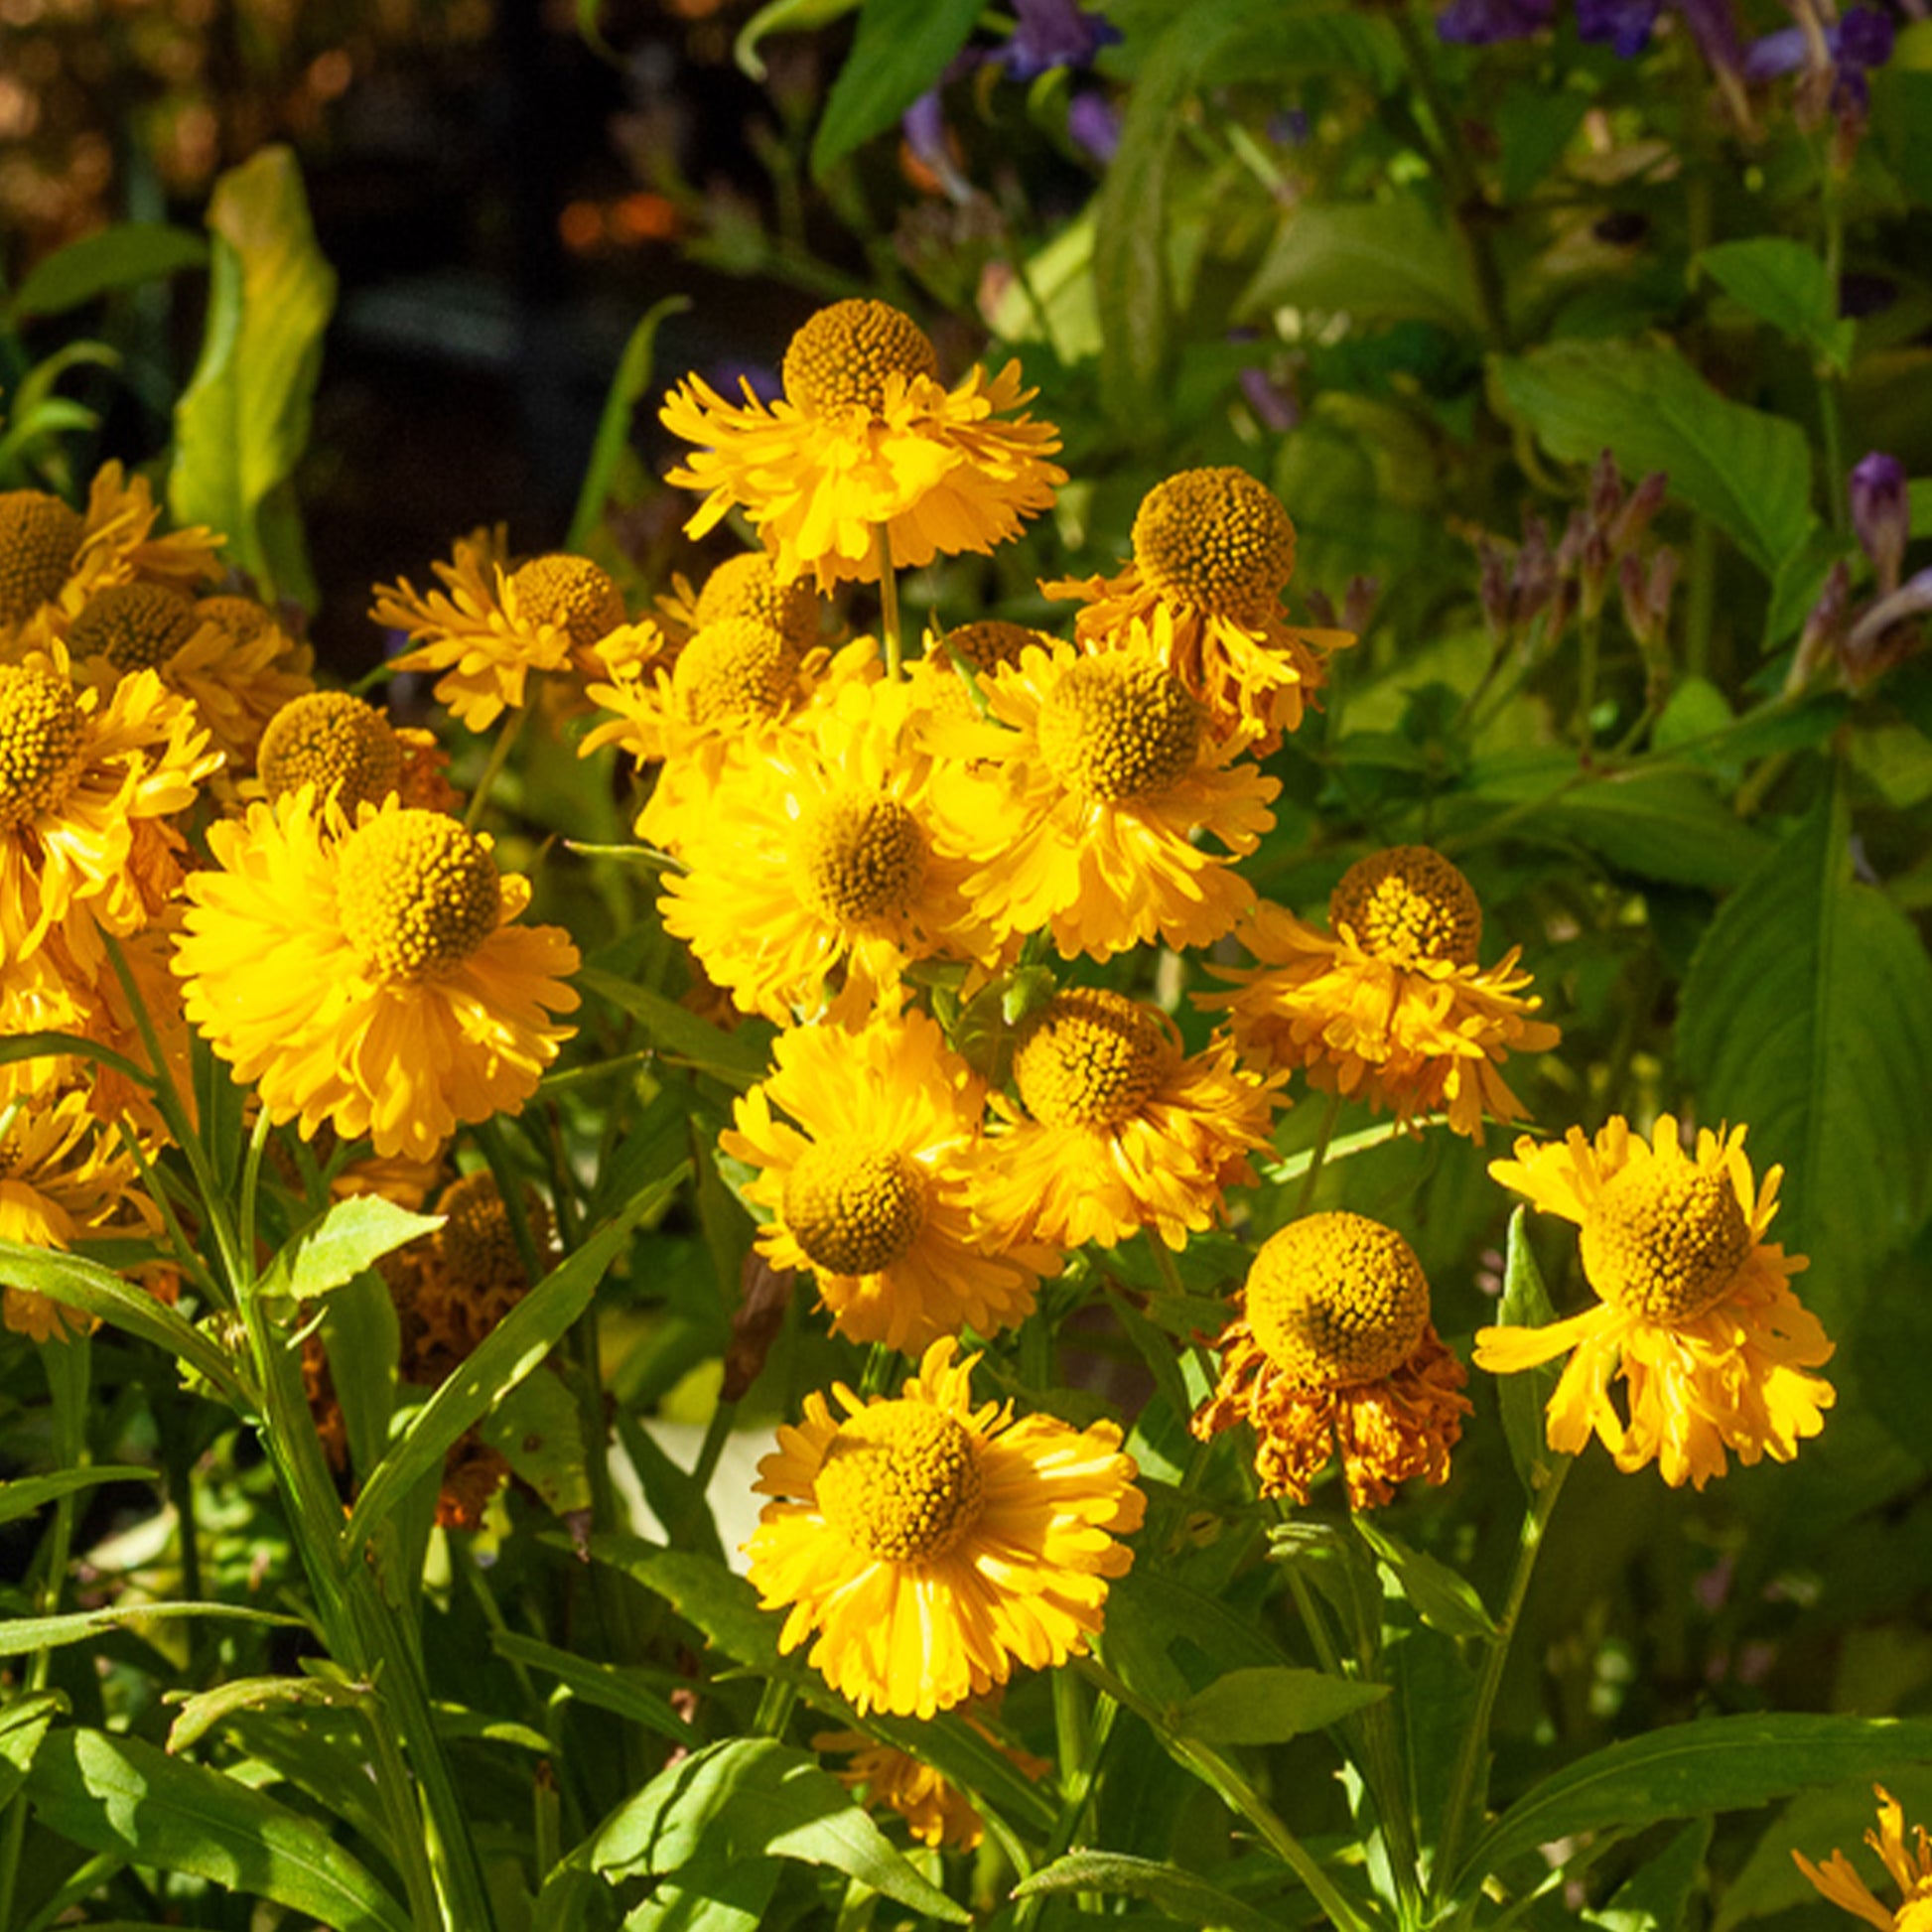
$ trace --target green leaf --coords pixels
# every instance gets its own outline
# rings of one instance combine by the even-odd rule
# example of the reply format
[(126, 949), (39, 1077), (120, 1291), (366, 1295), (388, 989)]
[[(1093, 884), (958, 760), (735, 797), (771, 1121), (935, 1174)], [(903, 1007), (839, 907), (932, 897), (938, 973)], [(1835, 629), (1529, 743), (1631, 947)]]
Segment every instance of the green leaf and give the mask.
[(1585, 1832), (1613, 1828), (1626, 1833), (1663, 1819), (1753, 1808), (1801, 1789), (1848, 1780), (1880, 1780), (1896, 1766), (1932, 1761), (1932, 1724), (1802, 1714), (1750, 1714), (1670, 1726), (1606, 1747), (1552, 1775), (1509, 1808), (1471, 1848), (1452, 1888), (1460, 1895), (1489, 1873), (1551, 1842)]
[(241, 1712), (256, 1712), (277, 1705), (326, 1706), (351, 1708), (364, 1704), (368, 1694), (364, 1689), (328, 1678), (278, 1676), (230, 1680), (207, 1691), (177, 1699), (173, 1693), (168, 1701), (180, 1701), (181, 1709), (170, 1729), (165, 1747), (170, 1755), (178, 1754), (196, 1742), (210, 1729)]
[(117, 1628), (153, 1621), (190, 1617), (224, 1618), (285, 1627), (306, 1627), (300, 1618), (225, 1603), (171, 1601), (127, 1606), (115, 1605), (92, 1610), (30, 1618), (0, 1619), (0, 1656), (18, 1656), (85, 1641)]
[(42, 259), (25, 277), (5, 308), (11, 326), (32, 317), (64, 313), (107, 293), (204, 265), (208, 259), (208, 245), (197, 234), (162, 223), (119, 223), (69, 243)]
[(1301, 203), (1285, 217), (1282, 231), (1237, 304), (1236, 314), (1250, 319), (1286, 305), (1376, 320), (1420, 319), (1473, 335), (1481, 329), (1471, 267), (1451, 224), (1415, 195), (1405, 195), (1387, 202), (1338, 204)]
[(335, 1202), (319, 1220), (296, 1234), (274, 1258), (257, 1292), (306, 1300), (319, 1297), (355, 1279), (379, 1258), (443, 1226), (444, 1216), (412, 1213), (377, 1194), (360, 1194)]
[(1625, 1881), (1602, 1908), (1584, 1910), (1582, 1919), (1605, 1932), (1680, 1932), (1713, 1835), (1713, 1820), (1702, 1816), (1680, 1830), (1659, 1855)]
[(392, 1294), (380, 1274), (369, 1270), (328, 1297), (320, 1327), (333, 1383), (343, 1415), (351, 1461), (358, 1476), (365, 1479), (385, 1451), (397, 1398), (400, 1326)]
[(69, 1702), (63, 1693), (41, 1692), (16, 1696), (0, 1709), (0, 1808), (8, 1805), (26, 1778), (53, 1720), (67, 1711)]
[(44, 1294), (68, 1307), (77, 1309), (151, 1342), (193, 1367), (237, 1407), (250, 1407), (229, 1357), (204, 1332), (191, 1324), (173, 1309), (94, 1261), (60, 1251), (0, 1242), (0, 1282)]
[(556, 1678), (582, 1701), (632, 1720), (681, 1744), (689, 1745), (695, 1734), (650, 1681), (655, 1673), (597, 1662), (506, 1629), (491, 1630), (491, 1646), (505, 1658)]
[(574, 982), (642, 1023), (652, 1040), (669, 1055), (744, 1091), (763, 1078), (769, 1067), (764, 1037), (759, 1031), (726, 1033), (658, 993), (588, 966), (578, 972)]
[(1698, 949), (1681, 994), (1678, 1045), (1705, 1119), (1750, 1125), (1749, 1147), (1757, 1173), (1776, 1162), (1787, 1169), (1777, 1232), (1788, 1249), (1813, 1258), (1802, 1296), (1832, 1326), (1854, 1310), (1872, 1266), (1910, 1239), (1925, 1216), (1932, 1133), (1924, 1096), (1932, 1087), (1932, 966), (1911, 922), (1876, 890), (1855, 881), (1845, 789), (1836, 781), (1790, 837), (1719, 911)]
[(1499, 184), (1503, 200), (1511, 205), (1525, 200), (1541, 182), (1566, 148), (1591, 104), (1590, 95), (1573, 88), (1554, 88), (1513, 80), (1505, 90), (1495, 118), (1501, 149)]
[(406, 1914), (365, 1868), (314, 1822), (221, 1774), (173, 1757), (137, 1739), (82, 1729), (55, 1732), (42, 1744), (25, 1788), (45, 1829), (75, 1844), (134, 1863), (193, 1874), (239, 1893), (266, 1898), (342, 1932), (410, 1932)]
[(1826, 262), (1810, 248), (1784, 237), (1761, 236), (1719, 244), (1703, 251), (1696, 261), (1725, 292), (1756, 316), (1802, 345), (1809, 347), (1825, 365), (1842, 374), (1848, 370), (1855, 328), (1852, 321), (1841, 319), (1835, 286)]
[(857, 32), (849, 55), (833, 85), (811, 149), (811, 171), (818, 179), (865, 142), (894, 124), (918, 96), (931, 87), (970, 35), (980, 12), (979, 0), (863, 0)]
[(560, 1516), (590, 1507), (591, 1496), (581, 1413), (577, 1401), (556, 1375), (540, 1367), (506, 1396), (481, 1424), (479, 1432), (484, 1442), (504, 1455), (515, 1475), (535, 1489), (548, 1509)]
[(200, 362), (176, 407), (176, 445), (167, 492), (176, 522), (208, 524), (228, 537), (227, 558), (251, 574), (265, 598), (291, 597), (313, 608), (315, 591), (290, 493), (294, 471), (307, 443), (324, 332), (335, 302), (336, 278), (317, 246), (296, 158), (287, 147), (269, 146), (218, 178), (207, 215), (213, 242), (208, 316)]
[(682, 1177), (681, 1169), (639, 1193), (620, 1216), (605, 1226), (518, 1302), (492, 1331), (421, 1407), (372, 1471), (342, 1532), (344, 1561), (355, 1561), (364, 1542), (421, 1478), (437, 1467), (457, 1441), (536, 1367), (589, 1305), (603, 1276), (628, 1240), (633, 1225), (667, 1199)]
[(726, 1865), (760, 1857), (788, 1859), (831, 1867), (914, 1910), (951, 1923), (969, 1923), (971, 1915), (930, 1884), (898, 1854), (841, 1784), (803, 1751), (762, 1737), (734, 1739), (707, 1747), (669, 1766), (599, 1828), (587, 1852), (592, 1868), (615, 1880), (635, 1875), (674, 1875), (692, 1863)]
[(1388, 1685), (1346, 1679), (1320, 1671), (1285, 1666), (1232, 1670), (1176, 1707), (1170, 1716), (1173, 1731), (1216, 1744), (1269, 1744), (1325, 1727), (1388, 1695)]
[(137, 1465), (104, 1464), (65, 1469), (46, 1475), (0, 1483), (0, 1525), (33, 1513), (52, 1501), (84, 1488), (111, 1481), (156, 1482), (159, 1478), (157, 1470)]
[(813, 31), (854, 10), (859, 0), (768, 0), (741, 30), (734, 45), (734, 59), (740, 69), (755, 81), (762, 82), (766, 76), (766, 67), (758, 52), (759, 44), (772, 33)]
[(782, 1868), (776, 1860), (757, 1859), (721, 1864), (700, 1863), (683, 1867), (674, 1880), (662, 1884), (624, 1919), (622, 1932), (756, 1932), (766, 1923), (765, 1915)]
[(1062, 1856), (1014, 1887), (1015, 1898), (1081, 1892), (1121, 1894), (1149, 1900), (1178, 1924), (1212, 1932), (1279, 1932), (1280, 1922), (1224, 1892), (1203, 1877), (1174, 1865), (1113, 1852), (1078, 1851)]
[[(1545, 1417), (1547, 1405), (1561, 1375), (1561, 1364), (1554, 1362), (1496, 1377), (1496, 1393), (1507, 1445), (1516, 1472), (1533, 1506), (1539, 1501), (1566, 1457), (1548, 1447)], [(1512, 1213), (1508, 1229), (1505, 1280), (1496, 1324), (1541, 1329), (1558, 1319), (1528, 1235), (1529, 1208), (1519, 1205)]]
[(1409, 1547), (1363, 1514), (1356, 1515), (1355, 1525), (1399, 1587), (1403, 1595), (1423, 1622), (1450, 1637), (1493, 1641), (1498, 1633), (1476, 1589), (1463, 1576), (1434, 1557)]
[(634, 327), (623, 351), (603, 408), (592, 451), (566, 540), (566, 549), (575, 553), (584, 551), (601, 521), (618, 468), (628, 447), (632, 412), (651, 382), (657, 330), (668, 317), (690, 310), (689, 298), (673, 294), (654, 305)]
[(1587, 463), (1608, 447), (1627, 476), (1665, 471), (1674, 496), (1704, 513), (1733, 538), (1769, 578), (1804, 544), (1811, 525), (1811, 458), (1804, 432), (1792, 422), (1729, 400), (1711, 387), (1675, 349), (1658, 344), (1572, 341), (1539, 347), (1520, 357), (1491, 357), (1489, 375), (1499, 405), (1554, 455), (1566, 461)]

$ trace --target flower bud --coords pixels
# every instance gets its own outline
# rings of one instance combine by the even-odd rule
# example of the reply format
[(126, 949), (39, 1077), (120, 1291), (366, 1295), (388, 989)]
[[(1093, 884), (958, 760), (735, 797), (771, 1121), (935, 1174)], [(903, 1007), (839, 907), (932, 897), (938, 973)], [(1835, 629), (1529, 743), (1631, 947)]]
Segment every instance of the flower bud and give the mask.
[(1898, 460), (1888, 454), (1871, 451), (1850, 472), (1849, 488), (1852, 522), (1860, 543), (1871, 563), (1881, 597), (1898, 589), (1909, 528), (1906, 474)]

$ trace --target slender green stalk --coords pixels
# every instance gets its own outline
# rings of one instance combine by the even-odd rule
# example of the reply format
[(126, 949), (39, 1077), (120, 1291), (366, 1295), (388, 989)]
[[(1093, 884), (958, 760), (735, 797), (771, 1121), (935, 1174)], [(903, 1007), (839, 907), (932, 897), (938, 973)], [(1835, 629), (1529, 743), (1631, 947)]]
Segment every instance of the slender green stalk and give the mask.
[(881, 605), (881, 621), (888, 677), (897, 680), (903, 675), (903, 644), (900, 613), (889, 525), (881, 523), (874, 526), (874, 547), (878, 569)]
[(1574, 1458), (1566, 1456), (1556, 1462), (1550, 1481), (1534, 1500), (1523, 1521), (1518, 1554), (1502, 1615), (1485, 1661), (1468, 1723), (1451, 1778), (1433, 1874), (1433, 1891), (1440, 1899), (1455, 1879), (1457, 1863), (1472, 1826), (1478, 1822), (1486, 1788), (1486, 1766), (1490, 1721), (1516, 1629), (1546, 1532)]
[(526, 704), (508, 712), (499, 730), (465, 815), (465, 829), (474, 832), (480, 825), (495, 780), (499, 777), (531, 708)]
[(238, 1240), (241, 1251), (252, 1259), (256, 1249), (257, 1206), (261, 1164), (272, 1124), (269, 1109), (264, 1106), (258, 1112), (246, 1155), (242, 1179), (238, 1225)]
[(1297, 1198), (1296, 1219), (1306, 1216), (1311, 1208), (1320, 1174), (1325, 1162), (1338, 1120), (1342, 1103), (1342, 1096), (1336, 1091), (1328, 1096), (1315, 1144)]

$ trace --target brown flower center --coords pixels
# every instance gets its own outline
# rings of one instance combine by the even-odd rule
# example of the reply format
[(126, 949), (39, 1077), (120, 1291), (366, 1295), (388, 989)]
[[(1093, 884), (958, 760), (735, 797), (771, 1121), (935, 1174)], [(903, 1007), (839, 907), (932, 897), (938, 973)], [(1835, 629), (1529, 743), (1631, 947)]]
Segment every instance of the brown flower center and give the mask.
[(14, 831), (42, 814), (57, 812), (71, 788), (83, 758), (85, 723), (70, 682), (51, 672), (33, 666), (0, 666), (0, 831)]
[(400, 786), (404, 758), (400, 739), (379, 710), (346, 692), (313, 692), (293, 699), (276, 713), (263, 733), (258, 752), (258, 770), (268, 796), (274, 800), (310, 782), (319, 801), (334, 792), (351, 822), (360, 803), (379, 804)]
[(161, 668), (194, 633), (200, 621), (194, 600), (177, 591), (160, 584), (131, 583), (105, 588), (94, 595), (73, 621), (68, 641), (74, 658), (103, 656), (122, 674)]
[(1035, 1119), (1051, 1126), (1117, 1127), (1156, 1096), (1181, 1062), (1180, 1048), (1170, 1025), (1159, 1011), (1105, 989), (1073, 988), (1060, 993), (1022, 1028), (1014, 1059), (1014, 1072), (1021, 1098)]
[(984, 1480), (974, 1437), (957, 1419), (923, 1403), (901, 1400), (876, 1403), (843, 1423), (829, 1447), (815, 1482), (815, 1498), (827, 1525), (853, 1547), (876, 1560), (910, 1565), (934, 1562), (949, 1554), (976, 1525), (984, 1504)]
[(550, 553), (526, 562), (512, 573), (508, 581), (519, 610), (536, 623), (553, 625), (567, 633), (574, 648), (589, 649), (627, 621), (620, 589), (606, 571), (591, 559), (565, 553)]
[(1255, 1338), (1278, 1368), (1294, 1381), (1317, 1387), (1345, 1386), (1387, 1376), (1415, 1353), (1430, 1319), (1430, 1287), (1412, 1248), (1396, 1230), (1346, 1210), (1311, 1215), (1288, 1225), (1269, 1239), (1256, 1256), (1246, 1284), (1247, 1316)]
[(82, 517), (57, 496), (33, 488), (0, 492), (0, 624), (20, 623), (61, 593), (85, 535)]
[(1239, 613), (1275, 602), (1294, 572), (1297, 536), (1288, 514), (1270, 489), (1239, 468), (1217, 467), (1182, 472), (1156, 485), (1143, 500), (1132, 531), (1136, 562), (1155, 591), (1206, 608)]
[(1723, 1300), (1751, 1250), (1754, 1234), (1727, 1173), (1655, 1159), (1635, 1161), (1614, 1173), (1599, 1191), (1583, 1224), (1581, 1250), (1587, 1276), (1602, 1300), (1664, 1324), (1693, 1319)]
[(779, 584), (769, 554), (755, 550), (724, 561), (710, 574), (696, 600), (695, 617), (699, 629), (727, 618), (753, 618), (778, 630), (792, 649), (801, 653), (817, 639), (820, 627), (821, 603), (809, 578)]
[(1438, 960), (1468, 967), (1477, 961), (1482, 925), (1481, 908), (1466, 879), (1451, 863), (1426, 845), (1396, 847), (1360, 861), (1345, 874), (1332, 893), (1328, 909), (1331, 930), (1346, 924), (1365, 951), (1398, 967)]
[(487, 848), (454, 819), (428, 810), (401, 809), (370, 820), (342, 843), (338, 887), (339, 909), (345, 934), (365, 964), (389, 979), (412, 985), (451, 970), (472, 956), (497, 927), (501, 908), (500, 880)]
[(876, 416), (882, 412), (889, 375), (937, 377), (937, 354), (930, 340), (908, 316), (883, 302), (857, 299), (838, 302), (817, 313), (795, 333), (784, 355), (781, 374), (786, 399), (807, 412), (822, 413), (859, 405)]
[(908, 1253), (919, 1235), (926, 1211), (926, 1180), (914, 1163), (897, 1148), (835, 1141), (812, 1144), (787, 1174), (782, 1195), (783, 1222), (814, 1266), (836, 1275), (856, 1277), (881, 1273)]
[(688, 720), (699, 725), (722, 725), (738, 719), (773, 717), (784, 707), (797, 673), (798, 657), (779, 629), (758, 618), (727, 618), (698, 630), (679, 653), (672, 671), (672, 687)]
[(885, 794), (844, 791), (827, 798), (801, 826), (797, 855), (803, 898), (825, 918), (842, 926), (860, 926), (904, 914), (923, 884), (927, 858), (926, 840), (913, 813), (899, 800)]
[(1204, 723), (1201, 707), (1170, 672), (1153, 660), (1111, 654), (1078, 659), (1057, 678), (1040, 708), (1035, 730), (1043, 759), (1070, 786), (1107, 803), (1121, 803), (1171, 788), (1193, 766)]

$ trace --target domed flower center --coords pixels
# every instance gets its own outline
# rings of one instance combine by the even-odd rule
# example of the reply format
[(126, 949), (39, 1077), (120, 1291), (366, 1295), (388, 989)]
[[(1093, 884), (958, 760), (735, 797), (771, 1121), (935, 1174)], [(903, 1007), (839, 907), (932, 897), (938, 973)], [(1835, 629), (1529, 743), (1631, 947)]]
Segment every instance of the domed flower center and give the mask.
[(1703, 1170), (1686, 1163), (1638, 1160), (1618, 1171), (1602, 1187), (1583, 1223), (1581, 1249), (1586, 1276), (1602, 1299), (1651, 1320), (1666, 1323), (1691, 1320), (1725, 1299), (1753, 1245), (1752, 1229), (1727, 1173)]
[[(448, 1218), (436, 1235), (437, 1251), (446, 1272), (457, 1287), (477, 1293), (503, 1287), (525, 1288), (529, 1285), (508, 1212), (492, 1173), (483, 1169), (463, 1177), (442, 1192), (434, 1211)], [(526, 1191), (525, 1204), (534, 1242), (540, 1254), (548, 1240), (548, 1219), (540, 1201)]]
[(1291, 1223), (1268, 1240), (1257, 1254), (1246, 1284), (1247, 1314), (1254, 1336), (1276, 1366), (1293, 1381), (1319, 1387), (1345, 1386), (1387, 1376), (1412, 1356), (1423, 1337), (1430, 1316), (1430, 1291), (1424, 1272), (1406, 1240), (1396, 1231), (1359, 1214), (1339, 1211), (1315, 1214)]
[(908, 316), (885, 303), (857, 298), (836, 303), (814, 315), (794, 334), (784, 355), (781, 373), (786, 400), (813, 414), (856, 405), (878, 416), (883, 408), (889, 375), (938, 377), (937, 354), (928, 337)]
[(710, 573), (695, 603), (695, 620), (700, 628), (728, 618), (753, 618), (777, 629), (793, 649), (802, 652), (818, 637), (820, 626), (820, 602), (809, 578), (779, 584), (769, 554), (754, 550), (727, 560)]
[(222, 594), (198, 600), (194, 608), (198, 621), (216, 623), (233, 644), (249, 643), (278, 623), (274, 613), (252, 599), (237, 595)]
[(1021, 1098), (1034, 1118), (1048, 1126), (1116, 1127), (1154, 1098), (1179, 1065), (1181, 1052), (1171, 1027), (1160, 1012), (1109, 990), (1077, 988), (1061, 992), (1022, 1029), (1013, 1067)]
[(363, 962), (386, 978), (415, 984), (458, 966), (480, 948), (499, 922), (501, 883), (487, 848), (454, 819), (428, 810), (404, 809), (382, 814), (351, 834), (341, 846), (338, 888), (339, 908), (345, 934)]
[(1333, 891), (1328, 907), (1331, 930), (1346, 923), (1364, 951), (1399, 967), (1439, 961), (1466, 967), (1476, 963), (1482, 927), (1481, 908), (1466, 879), (1451, 863), (1427, 846), (1400, 846), (1366, 858), (1349, 869)]
[(200, 622), (194, 601), (177, 591), (159, 584), (129, 583), (98, 591), (74, 620), (68, 642), (75, 659), (101, 655), (123, 674), (162, 667), (194, 633)]
[(258, 771), (269, 798), (276, 799), (307, 783), (315, 785), (318, 801), (334, 793), (352, 822), (359, 803), (379, 804), (399, 787), (403, 765), (402, 744), (382, 713), (349, 693), (312, 692), (292, 700), (276, 713), (262, 735), (258, 753)]
[(564, 629), (574, 647), (588, 649), (627, 621), (619, 587), (605, 570), (589, 558), (553, 552), (524, 563), (511, 574), (509, 584), (520, 611), (531, 621)]
[(688, 720), (699, 725), (720, 725), (747, 718), (774, 716), (782, 709), (796, 675), (798, 659), (780, 629), (755, 618), (727, 618), (697, 631), (679, 653), (672, 670), (672, 687)]
[(1173, 785), (1192, 767), (1200, 742), (1203, 718), (1200, 706), (1172, 674), (1151, 660), (1110, 655), (1078, 659), (1057, 679), (1039, 710), (1036, 731), (1041, 753), (1054, 771), (1075, 788), (1103, 801), (1117, 803), (1155, 794)]
[(1212, 609), (1243, 612), (1275, 602), (1293, 574), (1297, 536), (1288, 514), (1270, 489), (1238, 467), (1214, 467), (1183, 472), (1161, 483), (1143, 499), (1131, 533), (1136, 562), (1155, 591)]
[(13, 831), (42, 814), (58, 811), (70, 789), (82, 760), (85, 722), (69, 681), (51, 672), (32, 666), (0, 666), (0, 831)]
[(33, 488), (0, 492), (0, 624), (20, 623), (61, 593), (86, 531), (82, 517), (58, 497)]
[(924, 880), (927, 856), (926, 840), (913, 813), (900, 801), (885, 794), (845, 791), (828, 797), (804, 822), (799, 835), (798, 861), (802, 897), (819, 914), (841, 926), (857, 926), (897, 917), (908, 910)]
[(1020, 662), (1024, 650), (1030, 646), (1042, 647), (1050, 640), (1035, 628), (1002, 620), (988, 619), (965, 623), (947, 630), (931, 653), (940, 663), (950, 664), (961, 658), (976, 674), (985, 675)]
[(924, 1222), (927, 1184), (916, 1165), (897, 1149), (834, 1141), (811, 1145), (786, 1176), (782, 1197), (783, 1220), (801, 1249), (816, 1266), (836, 1275), (856, 1277), (881, 1273), (910, 1251)]
[(973, 1436), (956, 1418), (920, 1402), (897, 1400), (874, 1404), (843, 1423), (828, 1448), (815, 1483), (815, 1498), (827, 1525), (853, 1547), (878, 1560), (910, 1565), (935, 1562), (949, 1554), (976, 1525), (984, 1503), (984, 1479)]

